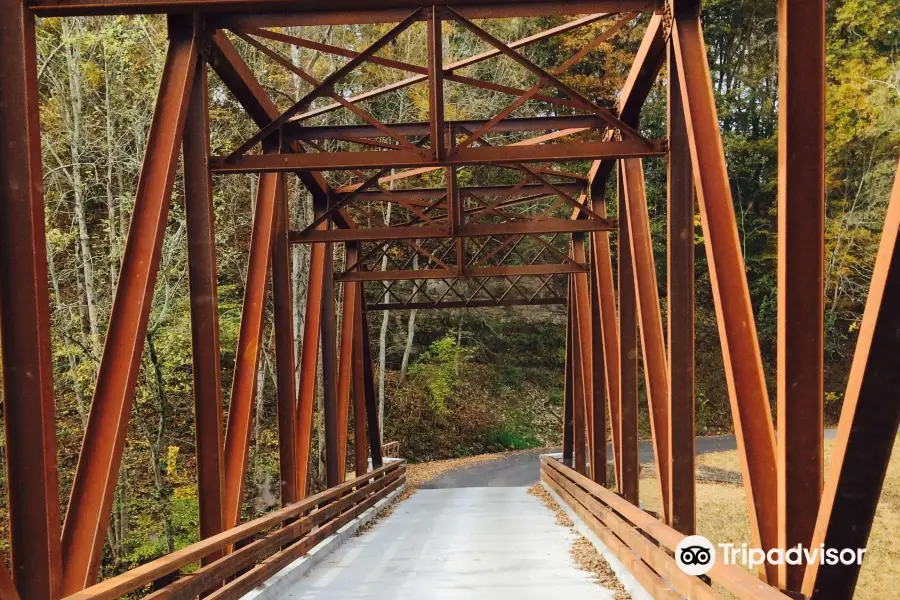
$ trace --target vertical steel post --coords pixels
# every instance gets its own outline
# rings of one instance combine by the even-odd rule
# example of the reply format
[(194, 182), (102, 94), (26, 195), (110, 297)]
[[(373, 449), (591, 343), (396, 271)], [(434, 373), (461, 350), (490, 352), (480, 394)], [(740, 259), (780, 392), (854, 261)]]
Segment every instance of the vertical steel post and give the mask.
[[(605, 378), (610, 421), (610, 435), (612, 442), (613, 458), (617, 489), (621, 492), (621, 452), (619, 399), (620, 401), (620, 365), (618, 324), (616, 310), (616, 296), (610, 246), (610, 234), (605, 232), (594, 232), (591, 239), (593, 266), (595, 277), (595, 291), (599, 301), (599, 319), (602, 323), (601, 329), (603, 346), (602, 352), (605, 369)], [(592, 207), (598, 215), (605, 217), (607, 213), (604, 191), (592, 189)]]
[(190, 21), (170, 19), (170, 41), (138, 186), (117, 287), (88, 421), (69, 502), (62, 537), (62, 555), (64, 559), (63, 595), (67, 595), (81, 590), (95, 582), (98, 573), (132, 405), (162, 248), (175, 172), (198, 55)]
[[(195, 413), (195, 427), (198, 480), (199, 523), (201, 540), (224, 531), (224, 512), (223, 497), (224, 481), (223, 420), (215, 242), (215, 226), (211, 176), (207, 167), (209, 152), (209, 130), (207, 96), (207, 70), (205, 62), (201, 61), (195, 73), (183, 140), (189, 279), (191, 311), (193, 386)], [(204, 558), (203, 564), (208, 564), (220, 557), (220, 552)]]
[(279, 444), (279, 458), (282, 506), (299, 501), (297, 475), (297, 459), (295, 381), (294, 335), (290, 245), (288, 235), (290, 221), (285, 176), (280, 173), (275, 209), (274, 238), (272, 244), (272, 283), (274, 311), (273, 320), (275, 344), (277, 413)]
[(352, 344), (353, 359), (353, 386), (354, 428), (355, 474), (358, 476), (368, 471), (368, 462), (366, 428), (366, 401), (365, 370), (363, 345), (362, 302), (361, 296), (365, 293), (364, 283), (359, 282), (354, 284), (357, 288), (356, 292), (354, 316), (354, 328)]
[(445, 139), (444, 103), (443, 82), (443, 68), (442, 23), (440, 7), (434, 5), (428, 14), (427, 49), (429, 100), (431, 133), (430, 134), (432, 153), (436, 161), (443, 161), (446, 157), (447, 151)]
[(673, 528), (686, 535), (695, 534), (696, 502), (695, 498), (694, 359), (694, 192), (691, 174), (691, 160), (687, 137), (677, 64), (671, 41), (667, 44), (667, 125), (670, 151), (668, 155), (667, 176), (668, 207), (667, 214), (667, 276), (668, 376), (669, 404), (668, 408), (669, 452), (671, 467), (669, 495), (671, 524)]
[[(349, 427), (349, 417), (352, 371), (353, 343), (356, 323), (355, 314), (357, 305), (356, 296), (358, 285), (354, 282), (344, 282), (343, 286), (340, 353), (338, 364), (337, 394), (338, 404), (338, 441), (339, 463), (343, 474), (346, 470), (346, 457)], [(355, 242), (347, 242), (345, 246), (345, 265), (348, 267), (355, 264), (359, 255), (359, 245)]]
[(379, 468), (383, 465), (382, 450), (382, 434), (374, 383), (372, 365), (370, 339), (367, 314), (367, 308), (365, 294), (361, 292), (358, 297), (361, 304), (361, 335), (363, 356), (365, 403), (368, 434), (373, 469)]
[(619, 373), (620, 391), (618, 400), (619, 406), (619, 430), (621, 466), (620, 495), (637, 506), (639, 500), (639, 491), (638, 487), (640, 470), (638, 447), (637, 321), (634, 276), (631, 255), (627, 205), (625, 198), (622, 161), (618, 161), (618, 246), (617, 250), (618, 266), (619, 348)]
[(59, 596), (62, 578), (52, 356), (42, 176), (35, 28), (34, 17), (21, 0), (4, 0), (0, 2), (0, 137), (3, 141), (0, 163), (0, 342), (2, 346), (2, 375), (12, 576), (22, 600), (51, 600)]
[[(577, 273), (573, 275), (578, 329), (577, 337), (581, 368), (580, 372), (583, 392), (582, 399), (584, 415), (584, 424), (587, 435), (588, 459), (590, 463), (590, 477), (596, 481), (594, 462), (595, 441), (594, 420), (594, 385), (593, 376), (594, 370), (593, 343), (593, 331), (589, 285), (589, 278), (587, 273)], [(586, 263), (585, 234), (572, 234), (573, 259), (582, 264)], [(605, 464), (599, 469), (605, 471)]]
[[(774, 430), (737, 226), (706, 52), (699, 17), (676, 12), (672, 37), (676, 56), (694, 177), (704, 236), (731, 406), (738, 451), (742, 458), (742, 470), (754, 545), (766, 551), (777, 546), (777, 484)], [(775, 582), (777, 573), (774, 565), (767, 565), (764, 574), (767, 581)]]
[(249, 454), (249, 448), (257, 387), (257, 379), (264, 328), (265, 304), (277, 203), (283, 198), (283, 176), (276, 173), (262, 173), (259, 179), (248, 261), (247, 277), (243, 298), (240, 330), (237, 347), (225, 439), (225, 511), (226, 525), (229, 529), (239, 523)]
[(571, 311), (574, 298), (571, 283), (569, 283), (567, 297), (566, 336), (564, 378), (564, 410), (563, 433), (563, 461), (572, 466), (574, 447), (573, 437), (574, 433), (574, 402), (573, 343)]
[(328, 487), (333, 487), (343, 482), (343, 467), (340, 463), (338, 415), (337, 382), (336, 318), (335, 311), (333, 271), (333, 243), (325, 243), (325, 249), (321, 315), (322, 374), (326, 457), (326, 481)]
[(668, 371), (656, 274), (642, 164), (640, 159), (625, 159), (619, 162), (623, 167), (626, 209), (629, 231), (629, 238), (636, 296), (636, 303), (643, 359), (643, 371), (650, 418), (652, 442), (661, 501), (661, 514), (665, 523), (670, 524), (669, 513), (669, 485), (671, 465), (668, 435), (668, 396), (667, 375)]
[(592, 427), (594, 438), (594, 443), (591, 457), (593, 481), (602, 485), (607, 486), (607, 464), (606, 391), (605, 373), (606, 365), (604, 351), (601, 310), (597, 279), (596, 265), (592, 262), (589, 281), (590, 311), (592, 316), (591, 329), (591, 342), (593, 349), (593, 368)]
[[(786, 548), (810, 544), (815, 526), (816, 512), (810, 508), (820, 504), (823, 481), (824, 260), (825, 192), (825, 0), (778, 0), (779, 50), (779, 101), (778, 272), (777, 383), (778, 547)], [(798, 593), (802, 585), (804, 565), (788, 565), (785, 560), (778, 568), (778, 587)]]
[(308, 487), (308, 476), (312, 443), (312, 427), (314, 407), (316, 402), (317, 370), (318, 363), (323, 293), (325, 282), (325, 244), (317, 243), (310, 246), (303, 340), (301, 351), (301, 358), (296, 421), (297, 430), (295, 437), (298, 451), (297, 468), (298, 499), (306, 498)]
[(569, 277), (573, 280), (570, 287), (574, 293), (573, 300), (570, 304), (570, 315), (572, 334), (573, 403), (573, 442), (574, 446), (573, 459), (573, 468), (580, 474), (586, 474), (585, 437), (585, 399), (583, 375), (583, 364), (581, 351), (579, 315), (577, 299), (577, 291), (573, 276)]

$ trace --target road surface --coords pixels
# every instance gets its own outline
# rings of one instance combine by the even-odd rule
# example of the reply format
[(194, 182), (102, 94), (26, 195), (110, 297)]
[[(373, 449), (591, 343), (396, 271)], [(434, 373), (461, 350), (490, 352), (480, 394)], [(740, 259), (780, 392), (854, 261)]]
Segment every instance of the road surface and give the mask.
[(545, 600), (549, 598), (564, 598), (568, 600), (613, 600), (614, 592), (593, 582), (590, 574), (578, 568), (569, 553), (574, 536), (570, 528), (557, 526), (554, 514), (523, 487), (466, 487), (462, 488), (421, 490), (397, 506), (391, 514), (376, 522), (371, 530), (347, 542), (279, 596), (279, 600), (383, 599), (388, 600), (454, 599), (494, 600), (498, 598), (514, 598), (518, 600)]
[[(528, 487), (539, 480), (539, 456), (549, 450), (541, 449), (527, 452), (510, 454), (499, 459), (460, 468), (449, 472), (422, 486), (422, 489), (447, 489), (473, 487)], [(736, 449), (736, 442), (734, 436), (698, 437), (695, 442), (696, 455), (727, 451)], [(639, 459), (641, 463), (653, 463), (654, 459), (650, 441), (642, 441), (639, 446)], [(825, 429), (825, 439), (834, 438), (835, 429)], [(612, 456), (611, 447), (607, 447), (607, 456)]]

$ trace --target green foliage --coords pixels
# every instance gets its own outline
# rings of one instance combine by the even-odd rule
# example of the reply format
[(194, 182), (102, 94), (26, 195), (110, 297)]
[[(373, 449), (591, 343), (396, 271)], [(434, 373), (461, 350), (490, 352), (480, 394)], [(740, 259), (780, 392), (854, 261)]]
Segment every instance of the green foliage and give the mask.
[(416, 364), (410, 369), (409, 373), (412, 378), (421, 380), (429, 391), (434, 408), (439, 415), (448, 415), (449, 411), (446, 401), (454, 391), (454, 387), (475, 354), (476, 349), (471, 347), (461, 347), (453, 335), (448, 334), (431, 344), (430, 348), (421, 356)]

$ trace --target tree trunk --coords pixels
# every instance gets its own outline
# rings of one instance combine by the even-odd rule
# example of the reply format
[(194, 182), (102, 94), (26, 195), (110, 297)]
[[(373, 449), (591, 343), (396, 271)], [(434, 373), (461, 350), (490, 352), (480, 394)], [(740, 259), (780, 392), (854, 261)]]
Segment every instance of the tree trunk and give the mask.
[[(78, 364), (68, 339), (65, 344), (70, 376), (72, 381), (72, 386), (76, 401), (76, 406), (81, 422), (83, 431), (86, 426), (87, 420), (87, 407), (84, 399), (84, 395), (79, 382), (77, 372)], [(54, 298), (57, 306), (61, 307), (65, 306), (60, 289), (59, 280), (55, 265), (52, 249), (48, 241), (47, 246), (47, 256), (48, 270), (54, 294)], [(69, 323), (73, 322), (75, 318), (69, 305), (67, 308), (69, 315)], [(72, 332), (66, 330), (63, 336), (72, 338)], [(62, 325), (67, 328), (68, 324)]]
[[(378, 411), (379, 429), (381, 433), (383, 442), (384, 420), (385, 388), (386, 346), (389, 324), (390, 310), (383, 311), (382, 320), (379, 337), (379, 367), (378, 390)], [(390, 226), (392, 204), (388, 203), (385, 216), (385, 226)], [(382, 271), (387, 270), (388, 262), (386, 254), (382, 259)], [(390, 292), (386, 292), (384, 302), (388, 304), (391, 300)], [(393, 188), (393, 182), (391, 182), (391, 188)]]
[(114, 168), (116, 161), (114, 155), (114, 130), (112, 118), (113, 108), (110, 96), (110, 88), (112, 84), (110, 77), (110, 67), (106, 44), (104, 41), (103, 46), (104, 68), (104, 106), (106, 114), (107, 169), (106, 186), (109, 250), (108, 248), (111, 298), (115, 296), (115, 289), (117, 282), (117, 272), (121, 257), (118, 245), (116, 207), (116, 197), (113, 186)]
[(150, 445), (153, 475), (157, 494), (162, 506), (163, 521), (168, 553), (175, 552), (174, 531), (171, 509), (170, 489), (166, 481), (162, 468), (162, 454), (165, 447), (166, 425), (166, 419), (169, 408), (164, 386), (164, 380), (162, 370), (153, 340), (152, 334), (147, 334), (147, 341), (148, 353), (153, 368), (157, 390), (158, 409), (159, 419), (155, 439), (150, 440)]
[[(409, 315), (407, 331), (407, 340), (401, 364), (400, 377), (401, 383), (405, 378), (411, 353), (414, 344), (415, 326), (417, 309), (411, 309)], [(418, 267), (418, 253), (413, 256), (412, 267), (415, 271)]]
[[(79, 242), (81, 254), (85, 296), (89, 320), (91, 344), (95, 360), (99, 362), (102, 350), (99, 329), (99, 322), (93, 273), (92, 257), (84, 197), (84, 187), (81, 174), (82, 148), (82, 112), (83, 108), (82, 77), (78, 62), (79, 56), (77, 43), (67, 43), (64, 52), (67, 67), (69, 110), (63, 112), (68, 115), (67, 124), (69, 129), (71, 166), (70, 177), (74, 200), (74, 207), (79, 234)], [(61, 25), (64, 37), (72, 37), (73, 33), (69, 26), (70, 20), (64, 18)]]

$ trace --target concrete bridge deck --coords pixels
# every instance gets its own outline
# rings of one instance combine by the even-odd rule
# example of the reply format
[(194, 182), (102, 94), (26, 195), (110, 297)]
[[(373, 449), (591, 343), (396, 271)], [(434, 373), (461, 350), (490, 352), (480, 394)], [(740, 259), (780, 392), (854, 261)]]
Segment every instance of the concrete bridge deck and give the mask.
[(279, 596), (285, 600), (378, 599), (493, 599), (503, 597), (522, 599), (566, 598), (570, 600), (613, 598), (613, 592), (594, 583), (591, 575), (577, 567), (569, 552), (574, 535), (569, 529), (556, 524), (554, 514), (523, 487), (466, 487), (420, 490), (362, 535), (351, 539)]

